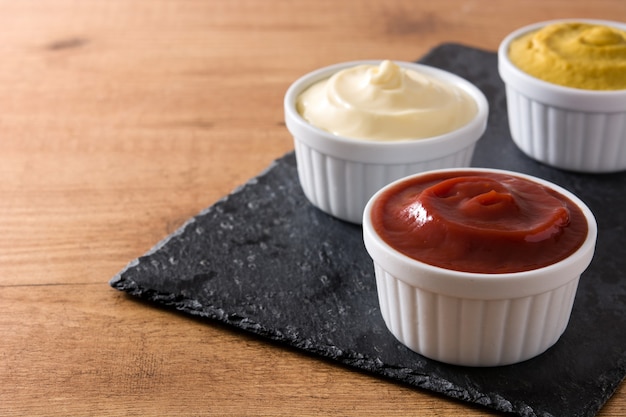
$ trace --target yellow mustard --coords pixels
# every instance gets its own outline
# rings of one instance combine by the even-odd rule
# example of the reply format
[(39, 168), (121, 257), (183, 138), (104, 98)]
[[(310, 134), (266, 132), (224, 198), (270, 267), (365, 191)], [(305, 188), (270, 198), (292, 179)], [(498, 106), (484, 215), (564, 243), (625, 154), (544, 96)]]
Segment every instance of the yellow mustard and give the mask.
[(527, 34), (515, 40), (510, 44), (509, 55), (511, 62), (522, 70), (535, 77), (559, 85), (575, 88), (591, 90), (615, 90), (626, 89), (626, 31), (611, 27), (586, 23), (565, 22), (550, 24), (539, 30)]
[(313, 85), (303, 92), (297, 99), (297, 109), (301, 116), (314, 126), (344, 137), (374, 141), (388, 141), (418, 139), (436, 136), (455, 130), (471, 121), (478, 111), (477, 105), (470, 95), (455, 85), (445, 82), (423, 73), (403, 68), (393, 62), (386, 60), (377, 65), (358, 65), (339, 71), (332, 76)]

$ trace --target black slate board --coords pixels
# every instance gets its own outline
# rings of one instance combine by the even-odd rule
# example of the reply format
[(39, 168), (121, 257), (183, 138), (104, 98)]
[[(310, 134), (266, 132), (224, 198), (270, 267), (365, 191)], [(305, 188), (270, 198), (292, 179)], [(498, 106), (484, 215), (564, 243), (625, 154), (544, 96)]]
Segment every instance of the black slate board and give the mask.
[(145, 255), (134, 261), (110, 281), (111, 286), (140, 298), (193, 315), (215, 320), (372, 374), (521, 416), (593, 416), (614, 391), (626, 373), (626, 258), (623, 254), (626, 243), (626, 173), (603, 175), (582, 175), (556, 170), (530, 160), (517, 149), (510, 139), (503, 85), (497, 73), (496, 54), (456, 44), (444, 44), (433, 50), (419, 62), (449, 70), (475, 83), (488, 97), (491, 109), (488, 130), (476, 149), (472, 166), (510, 169), (544, 178), (565, 187), (583, 199), (596, 214), (599, 227), (597, 253), (590, 267), (582, 276), (569, 326), (559, 342), (543, 355), (520, 364), (493, 368), (470, 368), (447, 365), (427, 359), (406, 349), (387, 331), (379, 312), (372, 264), (363, 246), (360, 227), (339, 221), (313, 208), (303, 195), (297, 178), (295, 158), (292, 152), (274, 162), (266, 171), (195, 217)]

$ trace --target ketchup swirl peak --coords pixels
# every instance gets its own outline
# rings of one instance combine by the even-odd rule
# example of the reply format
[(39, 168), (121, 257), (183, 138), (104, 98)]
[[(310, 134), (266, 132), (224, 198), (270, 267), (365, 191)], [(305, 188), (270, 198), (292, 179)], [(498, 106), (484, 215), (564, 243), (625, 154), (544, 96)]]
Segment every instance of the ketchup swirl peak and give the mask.
[(448, 173), (428, 175), (402, 182), (384, 192), (377, 201), (372, 212), (373, 225), (379, 235), (392, 247), (410, 257), (440, 267), (468, 272), (497, 273), (517, 272), (534, 269), (552, 264), (567, 257), (582, 245), (587, 233), (587, 225), (581, 210), (566, 197), (547, 187), (523, 178), (493, 173)]

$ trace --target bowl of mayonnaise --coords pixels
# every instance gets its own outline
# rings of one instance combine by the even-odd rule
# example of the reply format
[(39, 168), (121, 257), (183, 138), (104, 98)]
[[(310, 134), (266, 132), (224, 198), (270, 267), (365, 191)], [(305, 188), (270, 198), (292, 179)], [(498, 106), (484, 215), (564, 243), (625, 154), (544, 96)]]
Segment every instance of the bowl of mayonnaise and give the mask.
[(365, 206), (372, 195), (385, 185), (405, 176), (429, 170), (469, 166), (476, 143), (485, 132), (488, 115), (488, 103), (484, 95), (475, 85), (456, 75), (437, 68), (414, 63), (381, 60), (347, 62), (315, 70), (296, 80), (287, 90), (284, 100), (285, 123), (293, 137), (299, 178), (304, 194), (313, 205), (328, 214), (345, 221), (360, 224)]
[(499, 73), (505, 84), (510, 132), (514, 143), (528, 156), (544, 164), (569, 171), (589, 173), (606, 173), (626, 170), (626, 24), (602, 20), (578, 19), (563, 19), (536, 23), (517, 29), (504, 38), (499, 47), (498, 54)]

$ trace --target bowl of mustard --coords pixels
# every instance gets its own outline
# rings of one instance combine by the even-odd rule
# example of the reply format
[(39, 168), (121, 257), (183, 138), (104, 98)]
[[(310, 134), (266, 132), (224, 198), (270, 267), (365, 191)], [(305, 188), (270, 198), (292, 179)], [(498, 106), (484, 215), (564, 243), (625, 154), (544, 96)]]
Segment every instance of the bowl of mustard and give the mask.
[(514, 142), (527, 156), (547, 165), (569, 171), (591, 173), (606, 173), (626, 170), (626, 23), (588, 19), (563, 19), (536, 23), (513, 31), (501, 43), (498, 50), (498, 71), (505, 84), (510, 133)]

